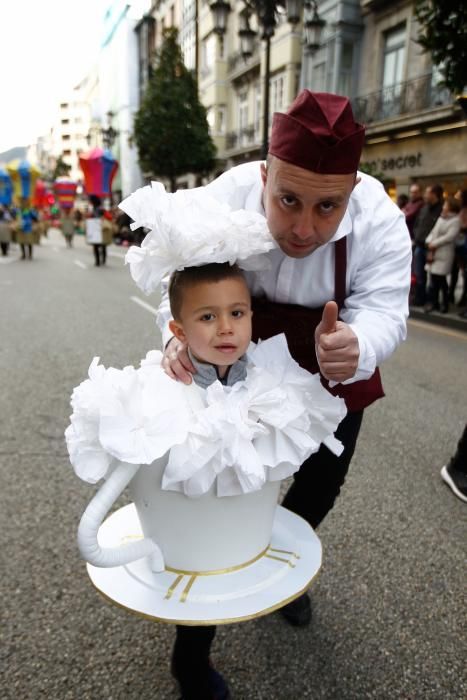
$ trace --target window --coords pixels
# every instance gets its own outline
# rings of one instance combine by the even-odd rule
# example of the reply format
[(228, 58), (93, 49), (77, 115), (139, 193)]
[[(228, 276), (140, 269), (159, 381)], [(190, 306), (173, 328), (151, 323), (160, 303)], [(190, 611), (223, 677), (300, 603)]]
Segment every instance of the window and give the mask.
[(70, 135), (68, 134), (63, 134), (62, 136), (62, 140), (65, 141), (71, 140), (70, 139)]
[(61, 124), (67, 124), (69, 123), (69, 119), (61, 119)]
[(382, 118), (386, 118), (400, 114), (401, 110), (401, 102), (403, 94), (402, 83), (404, 74), (406, 29), (404, 24), (387, 32), (384, 36), (383, 79), (383, 87), (381, 105), (381, 114)]
[(215, 34), (212, 34), (204, 40), (202, 44), (202, 51), (201, 62), (202, 71), (205, 75), (212, 70), (214, 66), (216, 59), (216, 40), (217, 38)]
[(213, 107), (209, 107), (206, 112), (206, 115), (209, 128), (211, 134), (213, 134), (215, 129), (215, 112)]
[(255, 140), (259, 141), (261, 132), (261, 119), (262, 97), (262, 86), (261, 81), (257, 81), (255, 85), (254, 90), (254, 128)]
[(245, 145), (247, 141), (248, 114), (248, 95), (247, 90), (243, 90), (238, 93), (238, 128), (240, 139), (240, 145)]
[(340, 72), (338, 78), (338, 88), (337, 93), (348, 96), (352, 96), (353, 69), (354, 51), (354, 45), (345, 41), (342, 45), (341, 59)]
[(285, 107), (284, 102), (284, 90), (285, 82), (284, 75), (282, 74), (271, 79), (271, 113), (284, 111)]
[(386, 33), (384, 37), (383, 79), (383, 87), (392, 86), (402, 82), (403, 78), (405, 51), (405, 47), (406, 29), (404, 24)]
[(226, 110), (225, 106), (222, 106), (218, 108), (218, 133), (221, 134), (225, 134), (226, 132)]

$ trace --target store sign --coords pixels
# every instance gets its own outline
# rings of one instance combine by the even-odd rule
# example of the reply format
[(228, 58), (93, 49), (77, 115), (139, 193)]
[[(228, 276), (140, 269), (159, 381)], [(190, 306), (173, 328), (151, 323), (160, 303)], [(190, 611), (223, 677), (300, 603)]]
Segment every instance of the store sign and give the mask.
[(362, 164), (364, 168), (371, 172), (381, 172), (396, 171), (408, 169), (418, 168), (422, 166), (422, 152), (416, 154), (402, 155), (397, 157), (383, 158), (378, 157), (372, 160), (366, 161)]

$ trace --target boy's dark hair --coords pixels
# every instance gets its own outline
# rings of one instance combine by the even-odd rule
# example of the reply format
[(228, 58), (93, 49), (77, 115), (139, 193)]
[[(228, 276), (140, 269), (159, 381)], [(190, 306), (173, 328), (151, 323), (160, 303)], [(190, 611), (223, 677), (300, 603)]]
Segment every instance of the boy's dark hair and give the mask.
[(225, 263), (211, 263), (197, 267), (187, 267), (180, 271), (175, 271), (172, 275), (170, 279), (168, 291), (171, 311), (175, 320), (179, 320), (184, 295), (187, 290), (201, 283), (208, 282), (218, 282), (226, 279), (239, 278), (245, 280), (243, 272), (237, 264), (231, 265), (227, 262)]

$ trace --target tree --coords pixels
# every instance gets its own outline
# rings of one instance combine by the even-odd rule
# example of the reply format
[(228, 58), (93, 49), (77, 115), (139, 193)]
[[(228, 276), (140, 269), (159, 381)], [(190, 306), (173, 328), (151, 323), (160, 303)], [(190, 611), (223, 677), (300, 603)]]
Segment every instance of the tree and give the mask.
[(427, 51), (431, 53), (433, 64), (438, 65), (446, 86), (452, 93), (461, 93), (467, 82), (467, 3), (457, 0), (416, 0), (415, 7), (415, 15), (420, 25), (421, 30), (417, 42)]
[(66, 163), (63, 159), (63, 155), (59, 155), (56, 161), (55, 166), (52, 173), (52, 180), (54, 180), (58, 177), (64, 176), (68, 176), (71, 169), (71, 166)]
[(140, 163), (144, 171), (159, 177), (169, 178), (172, 192), (176, 189), (176, 178), (186, 173), (205, 174), (214, 168), (216, 149), (210, 136), (205, 109), (199, 100), (196, 79), (183, 63), (181, 50), (177, 42), (178, 32), (174, 27), (164, 30), (163, 43), (156, 56), (156, 67), (150, 79), (139, 110), (135, 115), (134, 132)]

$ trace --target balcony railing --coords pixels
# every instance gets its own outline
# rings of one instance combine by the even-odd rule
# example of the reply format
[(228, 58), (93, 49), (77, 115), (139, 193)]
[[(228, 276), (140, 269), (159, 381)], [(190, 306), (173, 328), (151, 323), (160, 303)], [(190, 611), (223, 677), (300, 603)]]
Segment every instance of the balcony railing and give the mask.
[(404, 115), (413, 114), (439, 106), (452, 104), (453, 100), (451, 92), (445, 87), (438, 85), (433, 85), (433, 79), (431, 73), (420, 78), (393, 85), (365, 96), (355, 98), (352, 102), (355, 118), (363, 123), (368, 124)]
[(226, 139), (226, 149), (229, 150), (251, 146), (259, 146), (260, 142), (260, 137), (259, 126), (251, 125), (248, 126), (233, 132), (228, 132)]

